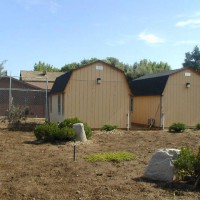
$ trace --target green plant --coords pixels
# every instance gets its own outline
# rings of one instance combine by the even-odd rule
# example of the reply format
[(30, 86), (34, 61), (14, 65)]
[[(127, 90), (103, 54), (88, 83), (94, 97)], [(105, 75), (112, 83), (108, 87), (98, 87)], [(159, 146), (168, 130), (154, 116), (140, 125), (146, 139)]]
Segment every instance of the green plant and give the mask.
[(106, 124), (101, 127), (101, 131), (111, 131), (117, 128), (117, 126), (113, 125)]
[(100, 161), (110, 161), (114, 162), (129, 161), (135, 159), (135, 155), (131, 153), (123, 151), (118, 151), (120, 152), (106, 152), (93, 154), (85, 156), (84, 158), (88, 160), (89, 161), (93, 162)]
[(199, 130), (200, 130), (200, 124), (199, 122), (196, 126), (196, 129)]
[(174, 165), (176, 169), (176, 175), (178, 179), (183, 180), (187, 180), (195, 182), (194, 187), (195, 188), (199, 185), (200, 175), (200, 146), (197, 154), (196, 154), (188, 147), (182, 147), (179, 155), (177, 160), (174, 161)]
[(177, 122), (179, 123), (174, 123), (169, 127), (169, 131), (172, 132), (181, 133), (179, 132), (184, 132), (184, 131), (186, 128), (185, 124), (181, 123)]
[(61, 128), (66, 127), (73, 128), (73, 124), (77, 123), (81, 123), (81, 121), (76, 117), (74, 118), (70, 118), (66, 119), (60, 123), (59, 124), (60, 129)]
[(67, 127), (60, 128), (56, 123), (45, 123), (41, 125), (39, 125), (35, 128), (34, 133), (37, 139), (40, 140), (49, 142), (62, 141), (72, 140), (73, 139), (75, 135), (75, 131), (71, 128)]
[(76, 117), (74, 118), (70, 118), (66, 119), (58, 125), (60, 126), (58, 127), (62, 128), (66, 127), (71, 128), (73, 128), (73, 124), (78, 123), (83, 123), (85, 132), (87, 138), (90, 138), (92, 134), (92, 131), (90, 127), (87, 123), (82, 122), (81, 120)]

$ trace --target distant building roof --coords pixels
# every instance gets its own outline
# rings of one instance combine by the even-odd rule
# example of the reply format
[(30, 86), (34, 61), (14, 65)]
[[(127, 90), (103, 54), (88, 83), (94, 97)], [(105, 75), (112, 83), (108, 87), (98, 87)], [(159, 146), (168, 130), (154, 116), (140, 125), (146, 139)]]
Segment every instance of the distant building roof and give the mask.
[(158, 95), (162, 95), (163, 92), (169, 76), (182, 70), (184, 69), (178, 69), (176, 70), (171, 70), (169, 71), (152, 74), (146, 75), (136, 79), (131, 82), (131, 89), (134, 96), (149, 96)]
[(54, 82), (57, 77), (65, 73), (63, 72), (54, 72), (38, 71), (31, 71), (21, 70), (20, 73), (20, 79), (26, 81), (36, 81), (38, 82), (41, 81), (45, 82), (47, 77), (48, 81), (52, 82), (52, 81)]
[(51, 89), (56, 78), (65, 73), (63, 72), (54, 72), (38, 71), (31, 71), (21, 70), (20, 75), (20, 80), (22, 80), (28, 83), (44, 89), (46, 89), (46, 84), (48, 80), (48, 89)]

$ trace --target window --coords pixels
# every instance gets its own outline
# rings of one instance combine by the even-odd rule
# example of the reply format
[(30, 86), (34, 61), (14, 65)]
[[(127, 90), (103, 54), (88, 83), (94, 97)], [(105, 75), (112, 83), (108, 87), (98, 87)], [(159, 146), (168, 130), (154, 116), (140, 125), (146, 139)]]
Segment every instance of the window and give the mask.
[(49, 99), (49, 105), (50, 113), (52, 113), (52, 96), (50, 96)]
[(58, 98), (58, 114), (61, 114), (61, 97), (59, 93)]
[(131, 97), (130, 100), (130, 111), (133, 112), (133, 97)]
[(62, 96), (62, 115), (64, 115), (64, 93)]

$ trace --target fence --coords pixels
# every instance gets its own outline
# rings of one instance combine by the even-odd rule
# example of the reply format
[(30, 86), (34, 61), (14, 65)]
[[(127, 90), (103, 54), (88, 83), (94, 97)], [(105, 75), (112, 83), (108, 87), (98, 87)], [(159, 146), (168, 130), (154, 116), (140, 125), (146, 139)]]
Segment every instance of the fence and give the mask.
[(21, 81), (13, 77), (7, 77), (9, 76), (5, 77), (0, 77), (0, 117), (5, 116), (10, 109), (12, 105), (20, 107), (22, 109), (26, 108), (27, 112), (27, 117), (34, 118), (44, 118), (48, 119), (48, 90), (46, 89), (41, 89), (38, 87), (29, 84), (23, 81)]

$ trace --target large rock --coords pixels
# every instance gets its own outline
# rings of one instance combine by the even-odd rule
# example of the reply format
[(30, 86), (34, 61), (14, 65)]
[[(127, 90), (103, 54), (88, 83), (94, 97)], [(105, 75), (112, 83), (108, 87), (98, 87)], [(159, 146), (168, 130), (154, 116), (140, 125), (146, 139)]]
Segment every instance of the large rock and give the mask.
[(86, 135), (85, 132), (83, 123), (75, 123), (77, 124), (73, 124), (73, 129), (75, 130), (76, 134), (75, 138), (77, 142), (78, 141), (87, 141)]
[(157, 150), (156, 150), (151, 159), (149, 162), (149, 163), (144, 174), (144, 176), (148, 178), (153, 180), (164, 181), (169, 181), (169, 182), (173, 181), (174, 174), (175, 172), (175, 168), (172, 162), (172, 160), (176, 160), (177, 159), (180, 152), (180, 150), (176, 149), (159, 149)]

